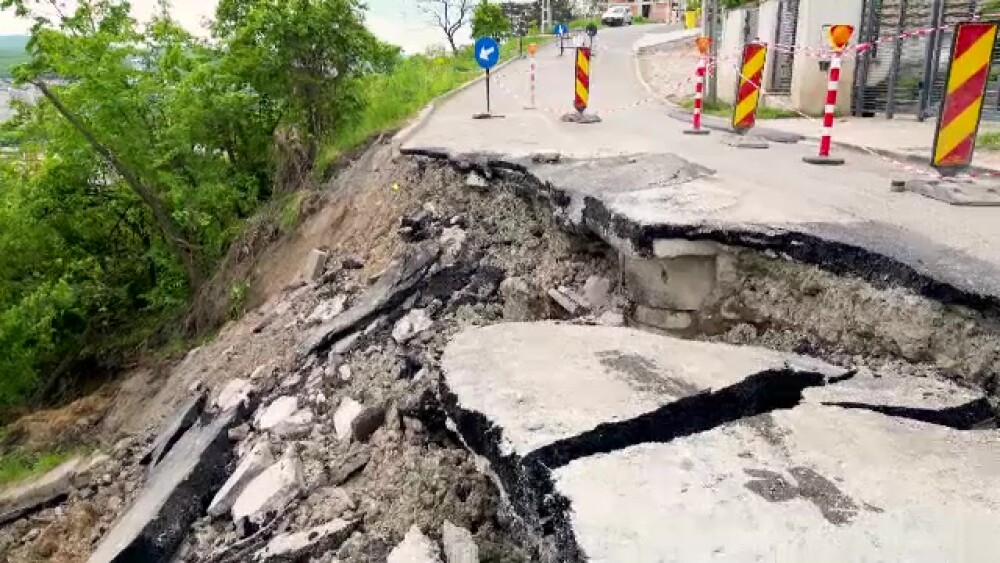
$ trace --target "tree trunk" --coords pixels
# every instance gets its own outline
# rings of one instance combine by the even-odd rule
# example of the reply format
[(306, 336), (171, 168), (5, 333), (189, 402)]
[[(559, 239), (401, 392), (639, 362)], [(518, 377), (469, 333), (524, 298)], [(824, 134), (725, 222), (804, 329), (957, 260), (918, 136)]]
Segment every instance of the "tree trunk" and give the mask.
[(453, 53), (453, 55), (458, 55), (458, 49), (455, 42), (454, 35), (455, 34), (446, 34), (450, 47)]
[(32, 82), (53, 105), (57, 110), (88, 142), (96, 152), (106, 159), (147, 206), (151, 212), (159, 230), (169, 249), (182, 263), (186, 271), (187, 279), (192, 291), (195, 292), (203, 285), (204, 277), (194, 254), (192, 245), (183, 238), (180, 227), (169, 214), (157, 194), (141, 182), (138, 178), (124, 163), (120, 161), (110, 149), (99, 142), (93, 132), (84, 124), (82, 120), (63, 105), (60, 99), (41, 80)]

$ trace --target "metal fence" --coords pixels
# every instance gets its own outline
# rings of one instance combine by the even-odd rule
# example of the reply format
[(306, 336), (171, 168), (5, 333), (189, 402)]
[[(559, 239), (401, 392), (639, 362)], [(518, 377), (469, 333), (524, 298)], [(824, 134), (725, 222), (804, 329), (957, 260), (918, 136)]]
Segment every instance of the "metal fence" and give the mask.
[(775, 48), (770, 51), (773, 61), (769, 91), (773, 94), (780, 95), (790, 95), (793, 71), (794, 53), (791, 46), (796, 43), (799, 4), (799, 0), (782, 0), (778, 10), (778, 19), (775, 36), (773, 41)]
[[(922, 119), (936, 115), (943, 95), (953, 32), (948, 26), (978, 17), (981, 2), (977, 0), (866, 0), (859, 32), (859, 42), (874, 42), (886, 40), (861, 53), (857, 61), (854, 86), (853, 114), (867, 116), (882, 114), (889, 118), (899, 114), (910, 114)], [(1000, 119), (1000, 90), (996, 77), (998, 73), (996, 65), (991, 72), (991, 81), (984, 112), (985, 119)], [(900, 33), (934, 27), (934, 32), (919, 37), (899, 38)]]

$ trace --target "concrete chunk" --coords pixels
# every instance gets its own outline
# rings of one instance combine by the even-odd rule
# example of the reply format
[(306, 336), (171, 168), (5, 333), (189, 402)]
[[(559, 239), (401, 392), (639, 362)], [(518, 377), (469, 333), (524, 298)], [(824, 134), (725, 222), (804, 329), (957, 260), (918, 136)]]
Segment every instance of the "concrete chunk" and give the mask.
[(425, 309), (413, 309), (398, 321), (395, 325), (392, 332), (393, 339), (399, 344), (403, 344), (432, 326), (433, 322), (427, 313)]
[(328, 254), (325, 250), (313, 249), (307, 259), (304, 275), (307, 281), (316, 281), (321, 277), (325, 270)]
[(311, 554), (318, 555), (337, 549), (351, 534), (358, 527), (358, 521), (351, 521), (336, 519), (327, 523), (301, 532), (281, 534), (272, 538), (263, 550), (258, 553), (257, 560), (261, 562), (289, 562), (298, 561)]
[(282, 396), (275, 400), (265, 408), (258, 412), (255, 422), (256, 427), (261, 430), (271, 430), (283, 421), (290, 417), (298, 411), (298, 398), (295, 396)]
[(350, 438), (352, 434), (352, 429), (355, 421), (365, 410), (364, 405), (349, 397), (344, 397), (334, 415), (334, 426), (338, 439), (342, 440), (346, 440)]
[(479, 558), (478, 547), (470, 531), (462, 527), (456, 526), (446, 519), (442, 527), (442, 542), (444, 549), (446, 563), (479, 563)]
[(401, 542), (388, 554), (387, 563), (441, 563), (440, 552), (436, 544), (424, 535), (415, 524), (406, 534)]
[(256, 477), (274, 462), (273, 454), (269, 443), (265, 440), (261, 440), (244, 457), (233, 473), (216, 495), (209, 506), (207, 513), (213, 517), (218, 517), (230, 511), (233, 505), (248, 483)]
[(289, 451), (283, 458), (266, 469), (250, 482), (234, 502), (231, 512), (234, 522), (246, 517), (255, 524), (259, 525), (265, 522), (271, 514), (279, 512), (302, 491), (303, 482), (300, 461)]
[(229, 381), (221, 390), (216, 398), (213, 402), (213, 406), (218, 409), (224, 411), (238, 406), (242, 404), (246, 404), (254, 390), (254, 386), (245, 379), (237, 378)]

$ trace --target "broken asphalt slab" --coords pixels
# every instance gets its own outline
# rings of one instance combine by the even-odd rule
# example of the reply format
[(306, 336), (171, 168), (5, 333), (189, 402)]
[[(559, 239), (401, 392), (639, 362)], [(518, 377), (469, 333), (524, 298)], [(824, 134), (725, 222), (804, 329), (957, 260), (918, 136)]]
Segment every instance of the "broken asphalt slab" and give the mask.
[(143, 489), (129, 509), (104, 537), (89, 560), (90, 563), (119, 563), (137, 561), (153, 563), (169, 560), (187, 533), (191, 523), (203, 513), (204, 508), (227, 476), (227, 466), (231, 457), (232, 444), (227, 431), (240, 423), (245, 416), (242, 409), (236, 408), (209, 419), (201, 418), (169, 450), (159, 464), (152, 469)]
[(14, 485), (0, 492), (0, 526), (64, 499), (75, 488), (87, 484), (92, 477), (94, 470), (108, 460), (103, 454), (96, 454), (88, 458), (75, 457), (61, 464), (39, 478), (28, 482)]
[(874, 413), (813, 405), (803, 406), (749, 418), (663, 444), (644, 444), (576, 461), (553, 471), (554, 488), (570, 502), (572, 526), (583, 552), (594, 562), (641, 561), (833, 561), (992, 562), (1000, 546), (1000, 490), (994, 484), (1000, 469), (997, 431), (964, 432)]
[[(842, 534), (851, 555), (879, 554), (882, 560), (902, 560), (913, 551), (899, 547), (910, 521), (928, 529), (949, 521), (921, 507), (923, 488), (937, 487), (928, 497), (944, 503), (955, 485), (944, 480), (970, 460), (978, 466), (959, 478), (964, 485), (980, 481), (973, 492), (956, 496), (980, 519), (1000, 516), (987, 474), (1000, 466), (995, 431), (963, 432), (941, 425), (859, 409), (824, 405), (825, 401), (850, 400), (882, 383), (853, 384), (850, 372), (814, 359), (764, 349), (666, 338), (630, 329), (544, 323), (510, 323), (463, 331), (447, 346), (442, 361), (445, 406), (468, 445), (489, 460), (516, 509), (529, 524), (549, 531), (561, 561), (703, 560), (716, 554), (737, 562), (769, 555), (768, 546), (788, 546), (788, 561), (823, 553), (813, 544), (800, 551), (785, 529), (807, 521), (817, 522), (815, 542), (847, 516), (896, 534), (894, 540), (879, 548), (862, 527)], [(659, 468), (666, 461), (688, 468), (683, 456), (667, 453), (678, 444), (689, 444), (686, 456), (714, 465), (699, 475), (708, 483), (683, 486), (675, 475), (669, 479), (671, 494), (649, 491), (660, 486)], [(880, 388), (866, 407), (893, 405), (947, 409), (960, 401), (918, 400), (934, 384)], [(787, 500), (802, 497), (802, 502), (770, 502), (743, 486), (757, 475), (777, 480)], [(698, 486), (700, 490), (725, 477), (737, 493), (691, 504), (684, 495)], [(685, 548), (690, 533), (666, 534), (663, 525), (689, 514), (703, 521), (690, 527), (705, 537)], [(884, 484), (902, 481), (896, 492), (861, 495), (865, 482), (882, 482), (868, 474), (882, 470), (891, 459), (900, 465), (884, 473)], [(720, 530), (761, 519), (757, 536), (740, 532), (732, 544)], [(738, 442), (722, 450), (701, 438), (745, 430)], [(955, 553), (957, 534), (931, 545), (933, 553)], [(989, 526), (976, 522), (976, 541), (989, 542)], [(815, 507), (822, 502), (831, 503), (832, 517)], [(924, 478), (923, 452), (928, 456), (930, 478)], [(811, 436), (826, 436), (813, 444)], [(869, 510), (865, 502), (884, 511)]]
[(392, 261), (376, 283), (363, 294), (353, 306), (317, 328), (300, 349), (302, 356), (315, 352), (329, 345), (361, 324), (370, 320), (379, 312), (388, 308), (403, 300), (424, 278), (435, 263), (440, 253), (440, 246), (433, 242), (426, 242), (406, 249), (408, 253)]

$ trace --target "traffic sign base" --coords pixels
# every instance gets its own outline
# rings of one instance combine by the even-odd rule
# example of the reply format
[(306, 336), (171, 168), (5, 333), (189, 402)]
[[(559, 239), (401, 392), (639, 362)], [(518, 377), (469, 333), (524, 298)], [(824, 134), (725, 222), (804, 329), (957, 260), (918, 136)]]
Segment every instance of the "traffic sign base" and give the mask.
[(594, 114), (590, 114), (582, 112), (572, 112), (562, 115), (560, 121), (583, 124), (587, 124), (598, 123), (602, 121), (600, 117)]
[(702, 128), (704, 129), (688, 129), (683, 131), (683, 134), (690, 135), (710, 135), (710, 130)]
[(948, 179), (934, 180), (910, 179), (912, 180), (893, 181), (891, 190), (895, 192), (911, 192), (952, 205), (961, 206), (1000, 206), (1000, 192), (995, 182), (984, 184), (971, 180)]
[(769, 148), (769, 143), (765, 140), (759, 137), (749, 135), (737, 132), (723, 137), (722, 142), (727, 145), (735, 148), (746, 149), (765, 149)]
[(528, 106), (524, 106), (523, 109), (528, 110), (535, 110), (537, 109), (536, 106), (530, 105), (526, 105)]
[(483, 119), (491, 119), (504, 118), (505, 116), (503, 115), (487, 113), (480, 113), (472, 115), (472, 119), (482, 120)]
[(804, 162), (817, 165), (828, 165), (833, 166), (845, 164), (845, 159), (835, 157), (811, 156), (802, 157)]

